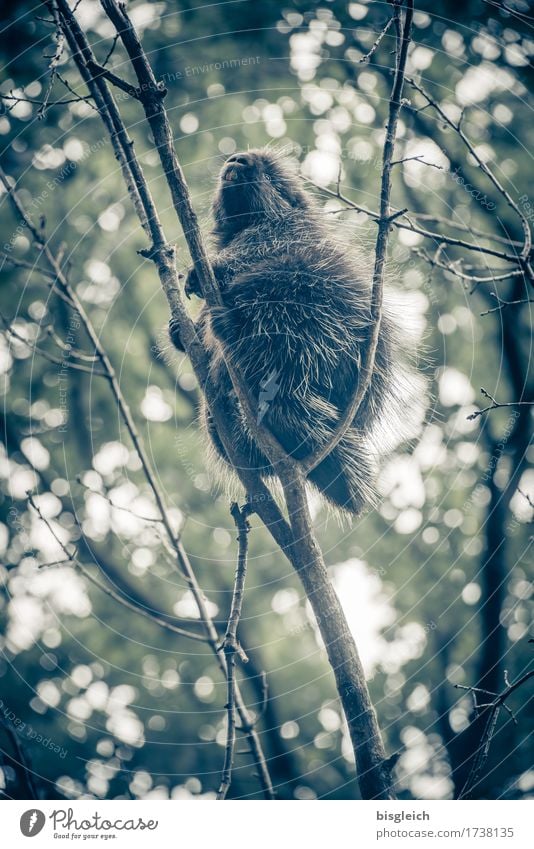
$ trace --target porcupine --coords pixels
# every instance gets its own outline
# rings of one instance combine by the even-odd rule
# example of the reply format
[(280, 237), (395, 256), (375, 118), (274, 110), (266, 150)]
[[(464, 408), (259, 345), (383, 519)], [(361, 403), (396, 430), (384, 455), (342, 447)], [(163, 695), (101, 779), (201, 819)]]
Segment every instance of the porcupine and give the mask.
[[(223, 354), (231, 357), (252, 395), (259, 403), (259, 417), (293, 458), (302, 459), (326, 443), (354, 393), (363, 356), (371, 335), (370, 308), (371, 283), (358, 273), (358, 255), (338, 239), (311, 194), (305, 190), (283, 156), (265, 148), (231, 155), (223, 166), (213, 203), (215, 252), (212, 258), (213, 270), (222, 295), (223, 307), (201, 309), (198, 326), (210, 356), (212, 373), (222, 394), (233, 391)], [(309, 474), (309, 480), (332, 506), (352, 515), (359, 514), (367, 503), (373, 502), (379, 457), (388, 450), (387, 432), (394, 432), (397, 442), (414, 409), (413, 373), (400, 328), (385, 298), (372, 379), (353, 423), (331, 453)], [(232, 431), (251, 467), (267, 478), (274, 474), (271, 464), (252, 439), (241, 411), (237, 406)], [(227, 454), (205, 403), (200, 416), (217, 455), (228, 464)], [(188, 272), (185, 293), (201, 295), (195, 268)], [(177, 325), (171, 319), (169, 336), (177, 349), (183, 350)]]

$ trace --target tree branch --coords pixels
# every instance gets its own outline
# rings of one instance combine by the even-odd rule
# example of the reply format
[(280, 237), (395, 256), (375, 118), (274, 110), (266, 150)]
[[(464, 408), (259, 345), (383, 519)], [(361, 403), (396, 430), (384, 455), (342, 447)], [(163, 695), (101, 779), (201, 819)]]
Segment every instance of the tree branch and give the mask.
[(490, 405), (467, 416), (467, 420), (474, 420), (492, 410), (506, 407), (529, 406), (534, 406), (534, 401), (521, 400), (517, 401), (501, 403), (497, 402), (484, 388), (481, 388), (481, 394), (492, 402)]
[[(369, 327), (372, 328), (366, 355), (361, 365), (356, 389), (333, 433), (325, 445), (305, 460), (303, 464), (306, 474), (313, 470), (338, 444), (354, 420), (371, 382), (380, 330), (387, 245), (393, 219), (390, 205), (391, 189), (391, 176), (397, 127), (401, 106), (405, 72), (413, 15), (413, 0), (407, 0), (403, 22), (400, 4), (396, 3), (394, 7), (394, 18), (397, 37), (397, 56), (394, 80), (389, 106), (389, 111), (383, 155), (379, 214), (369, 320)], [(403, 213), (394, 213), (394, 218)]]
[(62, 56), (65, 44), (65, 39), (63, 34), (59, 25), (59, 18), (56, 7), (50, 6), (55, 25), (55, 36), (56, 44), (54, 52), (50, 58), (49, 71), (49, 81), (45, 92), (43, 101), (39, 107), (37, 114), (38, 119), (44, 119), (50, 96), (53, 88), (58, 66)]
[[(218, 652), (219, 637), (208, 611), (204, 596), (199, 586), (184, 548), (174, 531), (165, 503), (164, 497), (136, 426), (115, 374), (113, 367), (96, 331), (75, 292), (71, 287), (55, 256), (46, 242), (43, 245), (43, 232), (31, 221), (11, 183), (0, 168), (0, 176), (16, 215), (21, 219), (37, 244), (63, 292), (67, 295), (72, 306), (76, 311), (106, 375), (121, 416), (140, 459), (144, 474), (153, 492), (175, 559), (175, 565), (184, 577), (194, 597), (210, 646), (216, 657), (222, 672), (226, 675), (225, 661)], [(265, 795), (269, 798), (273, 797), (272, 785), (257, 732), (253, 728), (247, 736), (258, 770)], [(242, 723), (246, 725), (251, 721), (238, 687), (236, 687), (236, 702)], [(167, 258), (165, 253), (161, 263), (163, 267), (156, 266), (167, 282), (167, 274), (177, 276), (174, 266), (167, 265)], [(150, 223), (154, 230), (163, 234), (157, 215), (151, 219), (142, 212), (141, 220)], [(122, 156), (122, 149), (117, 145), (118, 155)]]
[[(284, 490), (290, 523), (286, 522), (270, 493), (256, 473), (245, 470), (246, 460), (242, 463), (227, 427), (228, 411), (235, 400), (220, 397), (210, 378), (205, 352), (188, 317), (177, 289), (160, 272), (160, 277), (173, 317), (177, 319), (184, 344), (199, 382), (205, 389), (207, 401), (224, 445), (248, 494), (251, 506), (260, 516), (300, 576), (314, 607), (349, 725), (358, 763), (360, 788), (364, 798), (392, 798), (391, 778), (375, 714), (370, 700), (360, 659), (341, 606), (329, 580), (323, 558), (313, 534), (306, 501), (304, 476), (298, 464), (283, 455), (269, 431), (258, 434), (258, 444), (267, 443), (267, 455), (275, 461)], [(113, 21), (128, 53), (138, 81), (143, 103), (177, 212), (209, 305), (218, 305), (220, 297), (207, 258), (186, 185), (173, 148), (171, 130), (163, 105), (162, 94), (124, 7), (110, 0), (102, 0), (104, 7)], [(79, 31), (65, 0), (58, 0), (63, 23), (74, 42), (74, 57), (87, 84), (97, 87), (103, 109), (119, 140), (119, 156), (125, 159), (142, 200), (150, 195), (141, 171), (134, 172), (135, 156), (130, 146), (124, 147), (123, 126), (104, 78), (94, 79), (87, 68), (87, 60), (93, 57), (84, 35)], [(253, 419), (253, 403), (241, 389), (238, 376), (233, 373), (231, 361), (226, 362), (244, 412), (248, 419)], [(156, 260), (160, 245), (155, 243), (156, 258), (151, 249), (143, 254)], [(147, 216), (149, 226), (153, 220), (153, 214)]]
[(227, 672), (227, 734), (224, 763), (220, 785), (217, 796), (217, 800), (224, 800), (230, 788), (233, 764), (236, 732), (235, 719), (235, 655), (241, 651), (237, 638), (237, 630), (241, 614), (247, 565), (249, 523), (247, 517), (249, 510), (247, 505), (240, 509), (238, 504), (234, 502), (231, 506), (231, 514), (234, 520), (238, 534), (238, 552), (234, 586), (230, 614), (224, 639), (221, 648), (225, 655)]
[[(411, 231), (429, 239), (456, 247), (460, 247), (474, 252), (483, 253), (509, 262), (518, 263), (518, 256), (468, 242), (414, 225), (409, 219), (407, 209), (394, 214), (406, 217), (407, 223), (400, 218), (390, 221), (395, 228)], [(308, 181), (322, 192), (331, 197), (338, 199), (349, 208), (367, 215), (374, 221), (378, 223), (380, 219), (380, 214), (352, 201), (338, 189), (334, 191), (318, 184)], [(515, 243), (509, 240), (495, 238), (500, 241), (512, 247)], [(488, 239), (493, 238), (489, 234), (473, 232), (474, 235), (480, 235)], [(461, 229), (466, 229), (444, 219), (441, 223), (446, 223)], [(436, 216), (429, 216), (427, 220), (437, 220)], [(425, 220), (422, 215), (416, 214), (415, 217)]]
[(407, 78), (407, 82), (424, 97), (428, 104), (437, 112), (444, 123), (456, 132), (481, 170), (489, 179), (496, 189), (519, 218), (522, 226), (524, 239), (521, 254), (522, 263), (532, 282), (534, 282), (534, 276), (529, 263), (532, 249), (532, 239), (529, 221), (519, 206), (513, 199), (490, 168), (480, 156), (462, 129), (461, 120), (457, 123), (451, 120), (438, 103), (428, 94), (424, 88), (411, 78)]
[[(523, 675), (513, 683), (509, 684), (505, 671), (505, 689), (499, 694), (493, 693), (486, 690), (474, 687), (468, 687), (456, 684), (456, 688), (466, 690), (473, 695), (477, 719), (484, 711), (485, 717), (485, 723), (484, 728), (469, 775), (457, 799), (466, 799), (470, 797), (477, 783), (479, 777), (486, 763), (501, 708), (508, 709), (515, 721), (515, 717), (507, 707), (506, 702), (508, 698), (534, 676), (534, 669)], [(482, 694), (486, 697), (493, 696), (494, 698), (483, 704), (477, 703), (477, 694)]]
[(209, 637), (182, 629), (148, 610), (132, 602), (98, 580), (82, 563), (75, 552), (71, 554), (68, 549), (55, 532), (51, 524), (43, 515), (32, 494), (28, 492), (28, 502), (49, 531), (65, 555), (66, 560), (40, 564), (39, 568), (45, 568), (70, 563), (76, 567), (82, 575), (102, 592), (128, 609), (152, 621), (159, 626), (176, 634), (201, 642), (209, 642)]

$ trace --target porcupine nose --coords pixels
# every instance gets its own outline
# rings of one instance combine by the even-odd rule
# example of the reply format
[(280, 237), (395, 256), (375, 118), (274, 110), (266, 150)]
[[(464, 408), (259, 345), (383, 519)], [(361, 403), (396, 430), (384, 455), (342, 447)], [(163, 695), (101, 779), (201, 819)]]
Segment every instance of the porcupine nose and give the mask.
[(253, 162), (252, 157), (246, 153), (236, 153), (227, 159), (224, 170), (224, 180), (229, 181), (235, 181), (238, 177), (238, 173), (240, 170), (251, 166)]
[(245, 165), (250, 166), (253, 161), (253, 157), (246, 153), (237, 153), (230, 156), (227, 160), (227, 165), (231, 163), (236, 163), (240, 165)]

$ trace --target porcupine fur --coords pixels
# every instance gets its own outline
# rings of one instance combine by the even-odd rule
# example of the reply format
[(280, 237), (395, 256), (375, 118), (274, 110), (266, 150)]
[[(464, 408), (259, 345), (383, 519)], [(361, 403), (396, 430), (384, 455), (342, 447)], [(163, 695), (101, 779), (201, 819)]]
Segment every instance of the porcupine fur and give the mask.
[[(263, 422), (292, 456), (300, 460), (326, 443), (355, 391), (361, 362), (372, 331), (370, 320), (371, 275), (361, 273), (362, 262), (355, 251), (337, 237), (324, 214), (281, 155), (265, 148), (232, 155), (222, 168), (213, 203), (215, 251), (211, 259), (224, 304), (214, 309), (203, 306), (198, 323), (211, 359), (211, 371), (221, 393), (230, 393), (233, 387), (222, 355), (231, 356), (251, 395), (259, 401)], [(309, 480), (331, 505), (345, 513), (357, 515), (374, 500), (378, 461), (390, 448), (389, 434), (398, 443), (415, 415), (417, 384), (403, 332), (393, 314), (386, 294), (371, 383), (350, 428), (332, 452), (310, 473)], [(252, 438), (239, 408), (231, 430), (251, 466), (265, 478), (273, 477), (273, 469)], [(227, 464), (226, 453), (205, 403), (201, 416), (215, 454)], [(195, 269), (189, 272), (185, 292), (201, 295)], [(171, 320), (170, 333), (174, 346), (183, 351), (177, 327)]]

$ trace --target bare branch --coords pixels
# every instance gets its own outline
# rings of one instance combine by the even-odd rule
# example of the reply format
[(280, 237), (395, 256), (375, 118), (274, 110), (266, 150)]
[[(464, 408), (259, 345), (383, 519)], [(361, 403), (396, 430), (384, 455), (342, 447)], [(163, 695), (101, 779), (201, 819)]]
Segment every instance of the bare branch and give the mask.
[[(64, 564), (70, 563), (77, 568), (80, 573), (103, 593), (128, 609), (152, 621), (160, 627), (179, 635), (201, 642), (209, 642), (208, 636), (191, 632), (181, 628), (162, 618), (147, 609), (132, 602), (98, 580), (80, 561), (76, 552), (71, 553), (56, 533), (51, 524), (43, 515), (32, 494), (28, 492), (28, 499), (29, 503), (52, 535), (66, 557)], [(53, 564), (41, 564), (40, 569), (54, 565), (59, 565), (60, 560)]]
[(394, 21), (393, 15), (387, 22), (385, 26), (379, 34), (369, 51), (363, 56), (357, 60), (356, 64), (360, 64), (367, 63), (375, 53), (383, 39), (389, 30)]
[(112, 43), (108, 52), (106, 56), (102, 62), (102, 67), (106, 66), (110, 60), (113, 54), (117, 44), (120, 36), (117, 32), (112, 39)]
[[(23, 344), (30, 350), (50, 362), (63, 367), (84, 372), (93, 376), (108, 377), (104, 371), (87, 366), (80, 363), (72, 362), (68, 358), (62, 359), (51, 354), (35, 343), (27, 339), (16, 331), (8, 320), (0, 313), (0, 320), (4, 326), (6, 331), (10, 336)], [(0, 168), (0, 181), (2, 178), (2, 173)]]
[(28, 270), (42, 275), (50, 279), (55, 280), (55, 274), (49, 270), (41, 268), (35, 264), (12, 256), (4, 251), (0, 251), (0, 258), (12, 265), (16, 267)]
[(135, 518), (148, 523), (161, 524), (164, 522), (161, 518), (157, 518), (145, 516), (139, 514), (129, 508), (116, 504), (107, 494), (91, 488), (83, 483), (80, 476), (77, 476), (77, 480), (81, 487), (90, 493), (101, 497), (114, 509), (121, 511), (127, 512)]
[(234, 502), (231, 506), (231, 514), (234, 520), (238, 534), (238, 554), (233, 593), (229, 618), (225, 635), (221, 648), (225, 655), (227, 674), (227, 734), (224, 763), (222, 773), (221, 781), (217, 796), (217, 800), (224, 800), (230, 788), (234, 756), (236, 730), (235, 719), (235, 655), (241, 651), (237, 638), (237, 631), (241, 614), (247, 565), (248, 541), (248, 535), (250, 528), (247, 517), (249, 510), (247, 505), (240, 509), (238, 504)]
[(55, 35), (56, 47), (50, 59), (49, 70), (49, 81), (45, 92), (44, 99), (37, 112), (38, 119), (44, 119), (52, 90), (53, 88), (58, 66), (60, 62), (64, 49), (65, 43), (65, 37), (61, 30), (57, 9), (53, 3), (49, 3), (48, 6), (53, 16), (54, 22), (56, 26)]
[(57, 333), (53, 325), (51, 325), (45, 328), (47, 333), (57, 346), (70, 357), (71, 356), (84, 362), (89, 362), (91, 363), (98, 362), (98, 358), (94, 355), (79, 350), (67, 344)]
[(534, 303), (534, 299), (525, 299), (505, 300), (501, 298), (494, 292), (490, 292), (489, 295), (497, 301), (497, 306), (480, 313), (481, 317), (498, 311), (502, 312), (505, 308), (509, 306), (520, 305), (528, 303)]
[(139, 90), (118, 76), (108, 69), (91, 60), (87, 62), (87, 67), (93, 76), (95, 80), (101, 77), (103, 77), (131, 97), (140, 101), (141, 98)]
[[(394, 227), (410, 231), (437, 242), (442, 242), (449, 245), (484, 254), (517, 264), (520, 258), (516, 255), (510, 254), (480, 245), (469, 243), (451, 236), (447, 236), (435, 231), (431, 231), (414, 225), (408, 217), (406, 209), (394, 214), (404, 216), (407, 221), (396, 220), (392, 221)], [(374, 221), (378, 223), (381, 215), (359, 204), (355, 203), (343, 194), (308, 180), (316, 188), (328, 196), (338, 199), (349, 208), (367, 215)], [(479, 234), (488, 239), (493, 238), (488, 234)], [(453, 226), (459, 226), (445, 219), (444, 223), (449, 223)], [(513, 242), (505, 240), (506, 244), (513, 246)], [(430, 216), (428, 220), (436, 220), (435, 216)], [(423, 219), (422, 215), (409, 214)], [(476, 235), (475, 231), (471, 231)]]
[[(414, 253), (432, 266), (440, 268), (455, 276), (463, 282), (467, 282), (472, 284), (469, 294), (472, 294), (480, 284), (487, 283), (493, 283), (517, 277), (521, 277), (525, 274), (522, 269), (517, 269), (503, 272), (498, 271), (482, 276), (478, 276), (464, 271), (459, 267), (464, 263), (462, 258), (446, 262), (441, 261), (439, 257), (443, 251), (435, 257), (429, 257), (427, 253), (424, 249), (414, 248)], [(445, 242), (442, 242), (442, 246), (445, 246)]]
[(392, 222), (405, 211), (393, 214), (390, 207), (391, 187), (391, 175), (398, 120), (401, 108), (406, 63), (411, 35), (411, 29), (413, 14), (413, 0), (408, 0), (403, 23), (399, 4), (394, 6), (394, 17), (397, 36), (397, 58), (393, 85), (390, 101), (383, 156), (379, 214), (371, 297), (369, 321), (371, 332), (366, 355), (361, 365), (356, 389), (351, 400), (339, 421), (332, 435), (322, 447), (303, 462), (306, 475), (315, 468), (336, 446), (343, 437), (354, 420), (372, 379), (375, 357), (380, 331), (386, 255), (387, 245)]
[(518, 491), (526, 500), (530, 507), (534, 509), (534, 501), (532, 497), (527, 493), (526, 493), (518, 487)]
[(534, 401), (525, 401), (521, 400), (512, 402), (499, 403), (483, 388), (481, 388), (481, 394), (492, 402), (490, 405), (467, 416), (467, 420), (474, 420), (486, 413), (492, 410), (506, 407), (527, 406), (534, 406)]
[[(532, 239), (529, 221), (519, 206), (512, 198), (493, 172), (480, 156), (464, 132), (461, 125), (463, 114), (458, 123), (454, 123), (436, 101), (428, 94), (424, 88), (411, 78), (407, 78), (407, 82), (424, 97), (428, 104), (437, 112), (444, 123), (456, 132), (482, 171), (489, 179), (511, 209), (516, 213), (520, 220), (524, 236), (524, 241), (521, 253), (521, 258), (526, 266), (528, 265), (532, 248)], [(532, 268), (529, 274), (532, 278)]]
[[(57, 282), (75, 309), (105, 372), (120, 413), (140, 459), (144, 474), (154, 494), (175, 559), (173, 563), (184, 577), (198, 607), (199, 615), (208, 638), (210, 647), (216, 656), (222, 672), (226, 675), (225, 661), (218, 653), (218, 634), (208, 611), (204, 595), (199, 586), (183, 545), (175, 533), (155, 474), (117, 379), (112, 365), (99, 337), (75, 292), (71, 287), (56, 257), (47, 244), (42, 242), (42, 231), (27, 214), (16, 192), (4, 172), (0, 168), (0, 176), (16, 214), (23, 222), (39, 247)], [(265, 759), (257, 733), (252, 729), (248, 735), (248, 740), (260, 777), (265, 795), (269, 798), (273, 798), (272, 786)], [(236, 685), (236, 704), (243, 725), (247, 725), (251, 719), (239, 690)], [(162, 250), (163, 256), (159, 270), (161, 275), (177, 275), (174, 266), (167, 263), (168, 255)], [(154, 207), (154, 217), (150, 223), (156, 234), (163, 233)], [(105, 109), (105, 102), (101, 94), (95, 89), (95, 99), (100, 98), (101, 109)], [(115, 137), (117, 154), (122, 157), (123, 152)], [(146, 223), (148, 218), (142, 209), (140, 220)]]
[[(87, 104), (92, 110), (98, 112), (97, 108), (92, 101), (91, 95), (78, 95), (77, 93), (67, 80), (60, 74), (56, 73), (57, 78), (68, 91), (75, 96), (70, 102), (83, 102)], [(55, 105), (63, 105), (61, 101), (57, 101)]]
[[(11, 90), (8, 94), (0, 93), (0, 100), (5, 101), (11, 105), (6, 107), (7, 112), (19, 103), (27, 103), (41, 107), (44, 105), (44, 101), (40, 99), (31, 98), (15, 95)], [(57, 106), (61, 106), (81, 102), (88, 102), (89, 98), (86, 96), (78, 96), (53, 101), (49, 100), (46, 103), (46, 108)], [(56, 74), (57, 78), (60, 79), (59, 74)], [(93, 105), (89, 103), (88, 105)]]
[(443, 166), (431, 162), (427, 162), (422, 155), (415, 155), (413, 156), (407, 157), (397, 160), (391, 162), (391, 167), (398, 165), (406, 163), (406, 162), (415, 161), (428, 167), (432, 167), (438, 170), (443, 170)]
[(471, 235), (481, 237), (488, 240), (497, 242), (512, 248), (522, 246), (522, 242), (515, 240), (511, 238), (488, 232), (464, 223), (447, 217), (428, 213), (410, 211), (410, 217), (415, 218), (421, 221), (430, 221), (438, 224), (442, 224), (461, 231), (469, 233)]
[[(476, 714), (480, 715), (483, 711), (486, 716), (484, 729), (476, 751), (473, 763), (467, 779), (457, 799), (465, 799), (469, 797), (475, 786), (487, 760), (500, 711), (503, 707), (515, 718), (505, 703), (510, 696), (534, 676), (534, 670), (531, 670), (520, 677), (516, 682), (510, 684), (506, 671), (504, 676), (505, 682), (505, 688), (500, 694), (494, 693), (474, 687), (466, 687), (462, 685), (454, 685), (459, 689), (468, 690), (473, 696)], [(477, 702), (476, 697), (477, 692), (495, 697), (490, 701), (482, 704)]]

